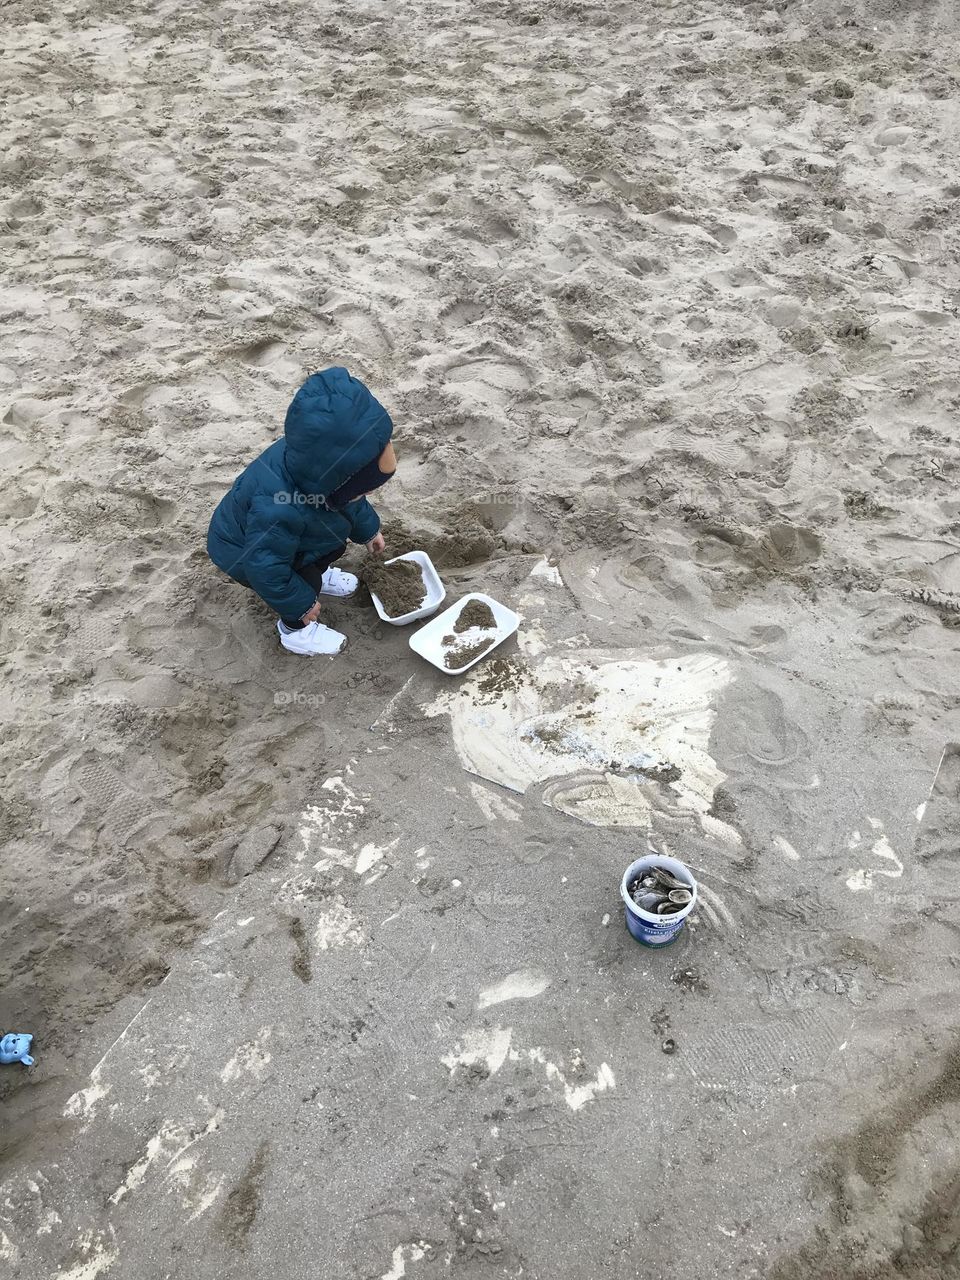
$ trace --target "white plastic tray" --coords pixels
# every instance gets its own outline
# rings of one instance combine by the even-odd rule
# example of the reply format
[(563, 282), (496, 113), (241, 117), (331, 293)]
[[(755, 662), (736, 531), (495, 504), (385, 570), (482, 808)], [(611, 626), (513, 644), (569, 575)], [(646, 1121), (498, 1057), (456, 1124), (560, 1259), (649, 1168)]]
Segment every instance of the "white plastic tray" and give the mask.
[(377, 595), (372, 590), (370, 593), (374, 606), (381, 620), (395, 626), (405, 625), (429, 616), (436, 611), (445, 598), (445, 589), (429, 557), (423, 551), (413, 551), (383, 562), (387, 565), (404, 560), (412, 561), (420, 566), (427, 594), (422, 605), (418, 609), (394, 618), (386, 614)]
[[(480, 593), (469, 593), (416, 632), (410, 639), (410, 648), (446, 675), (460, 675), (488, 656), (492, 650), (517, 631), (521, 620), (520, 615), (487, 595)], [(496, 632), (484, 632), (478, 628), (472, 629), (457, 636), (457, 645), (469, 644), (486, 636), (492, 636), (490, 646), (483, 652), (460, 668), (449, 668), (444, 665), (444, 659), (451, 646), (443, 645), (443, 637), (451, 633), (463, 607), (473, 600), (481, 601), (490, 607), (496, 622)]]

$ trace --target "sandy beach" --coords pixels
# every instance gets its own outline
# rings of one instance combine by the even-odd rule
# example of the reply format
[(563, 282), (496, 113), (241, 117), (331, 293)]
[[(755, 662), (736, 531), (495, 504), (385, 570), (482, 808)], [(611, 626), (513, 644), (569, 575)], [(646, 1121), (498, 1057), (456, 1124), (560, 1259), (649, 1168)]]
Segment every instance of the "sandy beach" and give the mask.
[[(673, 1280), (945, 1280), (960, 1273), (960, 1048), (956, 956), (960, 916), (960, 435), (960, 130), (957, 11), (943, 0), (761, 3), (558, 0), (75, 4), (45, 10), (9, 0), (0, 47), (0, 361), (3, 710), (0, 880), (0, 1030), (34, 1034), (36, 1066), (0, 1065), (0, 1262), (18, 1279), (297, 1277), (368, 1280), (507, 1277)], [(211, 511), (242, 467), (279, 435), (288, 401), (308, 374), (336, 364), (365, 380), (395, 418), (399, 474), (375, 499), (389, 551), (427, 550), (452, 601), (482, 591), (522, 615), (518, 634), (460, 678), (433, 669), (360, 597), (323, 606), (350, 646), (336, 659), (301, 660), (280, 650), (269, 610), (210, 564), (203, 543)], [(701, 898), (680, 940), (660, 953), (639, 947), (624, 930), (619, 878), (651, 845), (693, 868)]]

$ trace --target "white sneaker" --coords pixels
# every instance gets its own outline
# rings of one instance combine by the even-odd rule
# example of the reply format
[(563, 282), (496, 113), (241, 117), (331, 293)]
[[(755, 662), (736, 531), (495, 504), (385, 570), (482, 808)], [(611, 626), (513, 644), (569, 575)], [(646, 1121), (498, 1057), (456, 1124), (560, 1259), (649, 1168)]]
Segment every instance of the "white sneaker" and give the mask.
[(358, 589), (359, 581), (355, 575), (340, 570), (335, 567), (330, 567), (323, 573), (322, 578), (321, 594), (339, 597), (345, 597), (351, 595)]
[(305, 656), (325, 655), (332, 656), (338, 654), (345, 647), (347, 640), (346, 636), (317, 622), (310, 623), (299, 629), (292, 629), (285, 626), (282, 621), (278, 621), (277, 626), (281, 645), (290, 652)]

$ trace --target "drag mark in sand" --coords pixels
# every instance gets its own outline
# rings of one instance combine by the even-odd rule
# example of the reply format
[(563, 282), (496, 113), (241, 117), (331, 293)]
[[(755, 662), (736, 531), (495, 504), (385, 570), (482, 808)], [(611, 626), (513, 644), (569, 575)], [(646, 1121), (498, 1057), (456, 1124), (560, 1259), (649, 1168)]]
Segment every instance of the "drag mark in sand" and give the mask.
[[(298, 862), (314, 855), (317, 849), (337, 843), (354, 832), (357, 821), (364, 812), (364, 803), (340, 776), (333, 776), (322, 783), (320, 789), (321, 794), (316, 803), (307, 806), (301, 814), (298, 832), (300, 847), (296, 855)], [(355, 761), (350, 761), (345, 771), (348, 775)]]
[[(314, 859), (311, 875), (293, 876), (280, 886), (276, 901), (306, 905), (315, 900), (318, 885), (329, 873), (334, 872), (333, 881), (323, 886), (326, 895), (333, 885), (343, 882), (339, 872), (350, 872), (372, 884), (390, 868), (383, 860), (399, 844), (399, 837), (382, 845), (369, 842), (362, 845), (354, 838), (359, 820), (365, 811), (366, 797), (360, 797), (340, 775), (325, 779), (316, 803), (308, 806), (301, 815), (298, 833), (300, 844), (297, 860)], [(364, 934), (358, 916), (338, 894), (323, 907), (313, 926), (313, 949), (323, 951), (363, 942)], [(343, 771), (351, 777), (356, 760), (350, 760)]]
[(470, 782), (470, 792), (488, 823), (499, 819), (515, 822), (520, 820), (520, 807), (515, 800), (508, 799), (475, 782)]
[(111, 1242), (108, 1247), (103, 1234), (86, 1231), (78, 1238), (73, 1247), (80, 1256), (68, 1269), (58, 1271), (56, 1280), (94, 1280), (104, 1272), (110, 1269), (118, 1259), (120, 1253)]
[(406, 1273), (406, 1262), (418, 1262), (425, 1256), (429, 1246), (427, 1242), (421, 1240), (407, 1245), (399, 1245), (393, 1250), (390, 1269), (382, 1275), (381, 1280), (402, 1280)]
[[(36, 1180), (27, 1179), (26, 1185), (31, 1194), (36, 1197), (37, 1203), (35, 1210), (38, 1224), (36, 1235), (41, 1236), (51, 1234), (54, 1228), (62, 1224), (61, 1215), (54, 1209), (44, 1205), (44, 1190), (40, 1185), (40, 1180), (49, 1186), (49, 1181), (42, 1173), (38, 1172)], [(0, 1259), (3, 1258), (2, 1244), (3, 1234), (0, 1230)]]
[(110, 1092), (111, 1086), (101, 1082), (101, 1073), (104, 1063), (117, 1045), (123, 1042), (131, 1029), (152, 1001), (152, 995), (128, 1023), (102, 1056), (90, 1072), (90, 1084), (85, 1088), (74, 1093), (67, 1101), (63, 1113), (64, 1117), (78, 1117), (85, 1121), (81, 1131), (85, 1131), (94, 1118), (96, 1105), (101, 1100)]
[(356, 945), (363, 941), (363, 934), (356, 916), (342, 901), (336, 901), (319, 914), (314, 933), (314, 945), (317, 950), (324, 951), (343, 946), (349, 943)]
[(111, 1086), (100, 1082), (101, 1069), (99, 1063), (91, 1072), (89, 1085), (85, 1088), (76, 1092), (68, 1099), (63, 1112), (65, 1117), (78, 1117), (85, 1121), (83, 1128), (87, 1127), (94, 1117), (97, 1103), (103, 1099), (110, 1091)]
[(736, 922), (720, 895), (704, 883), (698, 875), (698, 908), (711, 925), (719, 930), (735, 929)]
[(515, 999), (528, 999), (540, 995), (550, 986), (551, 978), (544, 973), (532, 970), (519, 970), (509, 974), (497, 984), (484, 990), (480, 994), (477, 1006), (479, 1010)]
[(915, 857), (920, 866), (939, 857), (953, 858), (960, 836), (960, 744), (948, 743), (943, 750), (933, 782), (927, 797), (918, 807), (916, 814), (918, 826), (913, 843)]
[(364, 875), (379, 863), (385, 855), (394, 849), (399, 842), (399, 837), (382, 847), (369, 843), (364, 845), (358, 853), (354, 872), (359, 876)]
[[(893, 864), (893, 869), (883, 867), (863, 868), (851, 871), (846, 880), (847, 887), (854, 892), (872, 889), (876, 875), (898, 880), (903, 875), (904, 865), (892, 848), (883, 830), (882, 822), (873, 818), (867, 819), (876, 836), (870, 850), (873, 856)], [(848, 844), (848, 849), (855, 852), (863, 846), (863, 838), (860, 831), (855, 831)]]
[(208, 1177), (192, 1207), (192, 1211), (186, 1220), (187, 1224), (191, 1223), (208, 1211), (216, 1201), (219, 1196), (223, 1186), (224, 1180), (223, 1175)]
[[(507, 1060), (519, 1063), (525, 1054), (512, 1046), (512, 1028), (497, 1027), (490, 1029), (479, 1029), (468, 1032), (451, 1053), (440, 1059), (452, 1076), (458, 1067), (470, 1068), (485, 1067), (488, 1076), (495, 1075)], [(616, 1088), (615, 1074), (607, 1063), (601, 1063), (594, 1079), (572, 1084), (559, 1066), (547, 1058), (542, 1048), (534, 1047), (525, 1051), (526, 1058), (532, 1063), (544, 1068), (548, 1081), (562, 1085), (565, 1101), (571, 1110), (578, 1111), (599, 1094)], [(583, 1061), (578, 1052), (573, 1059), (576, 1076), (583, 1076)]]
[(223, 1083), (230, 1083), (246, 1076), (250, 1076), (259, 1081), (265, 1078), (272, 1056), (266, 1047), (272, 1035), (272, 1028), (264, 1025), (257, 1034), (254, 1040), (238, 1046), (234, 1056), (225, 1064), (220, 1073), (220, 1078)]
[(552, 585), (562, 587), (564, 584), (558, 567), (550, 564), (548, 560), (544, 558), (534, 564), (530, 572), (529, 577), (534, 578), (540, 578), (545, 580)]
[(165, 1160), (167, 1171), (164, 1180), (172, 1178), (182, 1183), (184, 1172), (193, 1168), (193, 1161), (184, 1161), (185, 1154), (200, 1140), (219, 1129), (225, 1114), (222, 1109), (217, 1109), (210, 1117), (203, 1129), (198, 1133), (181, 1125), (165, 1125), (148, 1140), (144, 1154), (128, 1169), (124, 1182), (109, 1196), (109, 1204), (116, 1205), (129, 1193), (138, 1189), (143, 1185), (153, 1164), (161, 1159)]
[(774, 836), (773, 841), (774, 845), (782, 855), (792, 861), (799, 861), (799, 854), (795, 848), (782, 836)]
[(607, 1063), (601, 1063), (595, 1079), (578, 1085), (571, 1085), (559, 1067), (547, 1059), (542, 1049), (537, 1047), (528, 1050), (527, 1055), (530, 1061), (545, 1068), (548, 1080), (559, 1082), (563, 1086), (565, 1101), (571, 1110), (578, 1111), (587, 1103), (593, 1101), (598, 1094), (615, 1088), (616, 1084), (614, 1073)]
[(411, 675), (401, 688), (389, 700), (375, 720), (370, 726), (370, 730), (373, 731), (382, 726), (386, 729), (388, 733), (393, 732), (393, 725), (390, 717), (395, 708), (415, 678)]
[(123, 1182), (109, 1197), (109, 1204), (116, 1205), (130, 1192), (139, 1188), (143, 1183), (150, 1167), (166, 1150), (175, 1130), (164, 1127), (148, 1140), (144, 1155), (130, 1167)]
[(512, 1028), (502, 1028), (498, 1026), (491, 1029), (480, 1029), (468, 1032), (451, 1053), (441, 1058), (441, 1062), (446, 1066), (452, 1075), (458, 1066), (469, 1067), (484, 1064), (489, 1074), (494, 1075), (502, 1067), (510, 1052), (512, 1033)]

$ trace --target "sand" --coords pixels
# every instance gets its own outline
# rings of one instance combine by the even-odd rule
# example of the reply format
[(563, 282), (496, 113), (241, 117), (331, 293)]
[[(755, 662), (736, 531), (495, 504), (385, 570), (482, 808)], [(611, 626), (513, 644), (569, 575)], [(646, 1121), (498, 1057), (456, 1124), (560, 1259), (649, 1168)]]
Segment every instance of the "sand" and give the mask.
[[(378, 3), (31, 6), (4, 7), (0, 142), (0, 379), (4, 690), (0, 1030), (34, 1032), (37, 1068), (0, 1067), (0, 1256), (21, 1276), (173, 1273), (165, 1241), (184, 1239), (197, 1275), (300, 1270), (315, 1253), (293, 1216), (322, 1218), (330, 1258), (350, 1256), (364, 1275), (438, 1274), (446, 1259), (508, 1275), (648, 1275), (932, 1280), (957, 1268), (956, 873), (960, 528), (957, 349), (960, 260), (955, 8), (943, 2), (649, 3), (416, 0), (391, 13)], [(279, 652), (270, 612), (211, 568), (202, 545), (210, 511), (239, 470), (278, 434), (289, 397), (309, 371), (336, 362), (365, 378), (396, 417), (399, 475), (377, 497), (389, 554), (426, 549), (452, 596), (481, 589), (524, 613), (517, 642), (458, 682), (432, 671), (357, 603), (324, 601), (323, 619), (349, 634), (350, 649), (322, 669)], [(691, 862), (703, 892), (674, 961), (642, 955), (619, 927), (618, 877), (649, 839)], [(477, 995), (523, 964), (563, 976), (547, 996), (474, 1018)], [(624, 1153), (622, 1120), (654, 1078), (671, 1092), (671, 1125)], [(368, 1135), (357, 1116), (384, 1118), (384, 1082), (393, 1082), (397, 1128)], [(648, 1019), (663, 1004), (679, 1049), (667, 1060)], [(239, 1054), (242, 1023), (248, 1043), (275, 1026), (274, 1059)], [(531, 881), (570, 886), (546, 919)], [(288, 1151), (310, 1162), (303, 1188), (282, 1182)], [(703, 983), (688, 991), (670, 979), (694, 960)], [(330, 831), (314, 839), (316, 810), (337, 803)], [(334, 780), (375, 799), (359, 814)], [(374, 1028), (362, 1049), (349, 1036), (355, 1018)], [(244, 1248), (241, 1271), (217, 1251)]]
[(492, 646), (490, 633), (496, 629), (496, 620), (490, 607), (483, 601), (472, 599), (461, 609), (454, 622), (452, 634), (443, 637), (443, 643), (448, 649), (444, 656), (444, 664), (448, 669), (457, 670), (486, 653)]
[(444, 665), (450, 670), (459, 670), (488, 651), (491, 647), (490, 638), (481, 636), (472, 640), (466, 635), (456, 646), (444, 655)]
[(412, 562), (401, 562), (387, 565), (380, 559), (371, 556), (364, 559), (359, 570), (359, 576), (369, 590), (377, 595), (385, 612), (391, 618), (401, 617), (420, 608), (428, 593), (420, 566)]
[(485, 630), (495, 629), (496, 623), (492, 610), (485, 602), (478, 600), (470, 600), (461, 610), (454, 623), (454, 634), (460, 634), (474, 628)]

